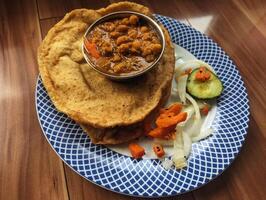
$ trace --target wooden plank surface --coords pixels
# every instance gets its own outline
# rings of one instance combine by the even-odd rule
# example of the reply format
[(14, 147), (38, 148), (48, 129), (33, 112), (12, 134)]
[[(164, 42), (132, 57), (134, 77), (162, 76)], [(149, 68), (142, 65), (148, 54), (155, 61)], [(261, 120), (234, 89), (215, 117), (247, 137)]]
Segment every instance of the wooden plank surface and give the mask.
[(11, 199), (68, 199), (67, 189), (65, 179), (63, 167), (62, 163), (43, 137), (37, 118), (35, 108), (35, 101), (34, 96), (36, 79), (38, 72), (36, 57), (36, 50), (41, 41), (37, 9), (35, 1), (19, 2), (14, 2), (10, 1), (1, 1), (0, 6), (0, 104), (1, 113), (0, 118), (0, 145), (1, 149), (0, 156), (0, 199), (6, 200)]
[(69, 12), (74, 9), (81, 8), (98, 9), (104, 7), (106, 7), (110, 2), (107, 0), (102, 0), (98, 1), (96, 0), (92, 1), (82, 0), (37, 0), (39, 13), (40, 19), (43, 19), (57, 17), (61, 16), (60, 17), (64, 16), (67, 12)]
[[(63, 164), (47, 143), (41, 133), (35, 112), (34, 103), (34, 94), (36, 77), (38, 73), (36, 62), (36, 50), (41, 40), (52, 26), (62, 18), (65, 13), (73, 9), (83, 7), (95, 9), (105, 6), (111, 2), (118, 2), (114, 0), (106, 1), (72, 0), (42, 0), (21, 2), (16, 0), (0, 2), (0, 110), (5, 114), (0, 115), (0, 145), (2, 150), (0, 154), (0, 199), (95, 199), (99, 200), (110, 199), (136, 199), (111, 192), (94, 185), (76, 174), (67, 166)], [(192, 26), (208, 35), (223, 47), (236, 64), (244, 80), (248, 90), (250, 102), (251, 119), (246, 142), (242, 148), (241, 153), (231, 166), (219, 177), (205, 186), (187, 194), (166, 199), (204, 200), (213, 199), (245, 199), (249, 200), (256, 199), (264, 199), (266, 195), (266, 165), (263, 161), (266, 156), (265, 142), (266, 131), (266, 88), (265, 84), (266, 56), (264, 55), (266, 51), (266, 1), (228, 0), (219, 1), (203, 0), (199, 1), (187, 0), (173, 1), (169, 0), (159, 1), (140, 1), (134, 1), (148, 6), (156, 13), (172, 17)]]

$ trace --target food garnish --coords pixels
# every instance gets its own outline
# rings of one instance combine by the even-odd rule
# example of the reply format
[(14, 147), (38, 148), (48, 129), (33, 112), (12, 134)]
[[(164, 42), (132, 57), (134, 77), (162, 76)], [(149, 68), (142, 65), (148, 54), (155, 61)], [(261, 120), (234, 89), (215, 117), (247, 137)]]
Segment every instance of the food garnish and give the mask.
[(211, 99), (220, 96), (222, 92), (223, 88), (222, 82), (220, 80), (214, 73), (210, 71), (205, 67), (201, 67), (193, 70), (188, 77), (187, 82), (187, 92), (193, 96), (199, 99)]
[(153, 150), (154, 152), (157, 156), (158, 157), (160, 158), (164, 156), (165, 154), (164, 150), (162, 145), (158, 144), (154, 143), (156, 144), (153, 144)]
[(148, 133), (148, 137), (149, 136), (153, 138), (169, 139), (173, 137), (172, 134), (174, 132), (175, 128), (175, 126), (170, 127), (164, 128), (158, 127), (152, 130)]
[(195, 79), (199, 81), (204, 82), (210, 79), (210, 75), (211, 76), (209, 71), (204, 67), (200, 67), (197, 71), (195, 75)]
[(186, 161), (184, 149), (183, 136), (182, 126), (178, 126), (176, 130), (176, 139), (174, 141), (174, 155), (172, 157), (173, 162), (176, 168), (179, 169), (180, 169), (187, 166)]
[(156, 120), (156, 125), (161, 128), (168, 128), (173, 126), (180, 122), (185, 121), (187, 117), (187, 113), (186, 112), (182, 112), (176, 115), (172, 115), (171, 113), (168, 115), (164, 117), (161, 117)]
[(181, 113), (182, 105), (183, 104), (177, 103), (176, 103), (167, 108), (163, 109), (160, 110), (160, 114), (159, 115), (155, 121), (157, 127), (149, 132), (148, 135), (149, 136), (153, 138), (169, 139), (173, 139), (174, 135), (174, 132), (176, 124), (186, 120), (187, 114), (188, 113), (182, 112)]
[(183, 106), (182, 105), (181, 103), (174, 103), (176, 104), (172, 104), (169, 108), (164, 108), (160, 110), (160, 115), (159, 117), (163, 115), (166, 115), (172, 113), (176, 115), (176, 114), (180, 113), (180, 110), (181, 112)]
[[(162, 137), (157, 137), (153, 140), (158, 144), (166, 146), (173, 146), (174, 150), (174, 153), (171, 159), (165, 158), (162, 162), (162, 166), (166, 169), (170, 169), (174, 165), (177, 170), (187, 166), (186, 158), (189, 156), (193, 142), (196, 142), (210, 136), (214, 131), (210, 128), (202, 128), (203, 122), (208, 116), (212, 108), (211, 104), (206, 101), (204, 102), (198, 100), (198, 98), (207, 99), (218, 97), (222, 91), (222, 83), (215, 74), (215, 73), (211, 66), (202, 61), (197, 60), (193, 60), (181, 64), (176, 72), (175, 79), (177, 83), (177, 91), (179, 98), (183, 105), (177, 103), (181, 108), (175, 116), (179, 115), (182, 113), (186, 113), (186, 118), (175, 125), (173, 129), (175, 130), (175, 138), (168, 140)], [(162, 128), (166, 124), (167, 126), (172, 124), (169, 122), (165, 123), (162, 119), (166, 119), (159, 116), (156, 121), (157, 126)], [(158, 128), (149, 133), (151, 135), (156, 136), (160, 135), (155, 133), (159, 132)], [(171, 120), (174, 116), (170, 111), (168, 114)], [(196, 95), (190, 90), (198, 92)], [(197, 99), (192, 98), (197, 96)], [(162, 115), (161, 111), (160, 115)]]
[(98, 59), (100, 56), (100, 54), (98, 50), (97, 51), (97, 47), (95, 43), (89, 42), (86, 38), (84, 41), (85, 47), (91, 56), (95, 58), (96, 59)]
[(142, 157), (145, 153), (145, 152), (144, 148), (139, 145), (135, 143), (130, 143), (129, 145), (129, 149), (133, 158), (137, 159), (142, 158)]
[(200, 110), (203, 115), (207, 116), (209, 112), (210, 108), (210, 105), (208, 104), (204, 104), (202, 108)]

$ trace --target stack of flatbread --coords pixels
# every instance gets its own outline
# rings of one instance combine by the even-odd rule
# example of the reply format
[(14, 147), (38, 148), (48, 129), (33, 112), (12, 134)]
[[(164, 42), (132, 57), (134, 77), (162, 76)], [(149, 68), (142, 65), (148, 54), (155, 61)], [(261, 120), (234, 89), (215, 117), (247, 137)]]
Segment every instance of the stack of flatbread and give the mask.
[(110, 80), (93, 70), (86, 62), (83, 56), (81, 49), (84, 34), (89, 25), (99, 18), (109, 13), (117, 11), (129, 10), (139, 12), (152, 17), (152, 15), (148, 8), (135, 3), (125, 2), (111, 4), (107, 7), (98, 10), (78, 9), (69, 13), (49, 31), (38, 50), (38, 61), (40, 73), (43, 83), (52, 101), (57, 109), (66, 114), (72, 119), (79, 123), (84, 130), (90, 137), (93, 143), (100, 144), (114, 144), (123, 143), (142, 136), (144, 123), (152, 118), (168, 99), (171, 89), (171, 85), (174, 69), (174, 52), (168, 32), (162, 27), (165, 35), (166, 43), (164, 54), (157, 67), (141, 76), (126, 82), (117, 82)]

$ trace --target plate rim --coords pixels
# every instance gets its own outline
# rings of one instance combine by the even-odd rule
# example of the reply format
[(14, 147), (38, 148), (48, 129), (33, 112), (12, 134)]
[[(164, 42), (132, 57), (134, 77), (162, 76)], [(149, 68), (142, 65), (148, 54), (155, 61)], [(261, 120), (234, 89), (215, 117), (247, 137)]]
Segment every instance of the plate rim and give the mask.
[[(231, 58), (223, 49), (220, 45), (211, 38), (203, 33), (202, 33), (193, 27), (186, 24), (177, 20), (177, 19), (162, 15), (156, 14), (154, 16), (166, 18), (169, 20), (173, 20), (176, 23), (182, 24), (186, 27), (198, 32), (202, 35), (206, 36), (207, 38), (211, 40), (211, 43), (214, 43), (223, 50), (223, 53), (231, 60), (237, 71), (243, 84), (245, 91), (243, 92), (247, 95), (246, 98), (246, 105), (247, 113), (245, 116), (248, 118), (246, 122), (247, 126), (244, 128), (245, 132), (246, 133), (242, 135), (244, 139), (240, 142), (242, 144), (236, 149), (238, 150), (236, 154), (234, 154), (233, 158), (229, 159), (229, 163), (219, 172), (218, 170), (217, 174), (208, 179), (203, 183), (199, 183), (196, 187), (183, 191), (177, 192), (176, 193), (159, 196), (159, 195), (154, 196), (150, 195), (137, 195), (123, 192), (119, 191), (113, 189), (100, 184), (91, 180), (72, 167), (56, 150), (48, 138), (47, 135), (44, 130), (40, 118), (38, 110), (37, 97), (38, 90), (37, 89), (39, 84), (38, 83), (39, 79), (42, 83), (42, 80), (40, 74), (38, 74), (36, 82), (35, 91), (35, 108), (37, 116), (38, 121), (43, 134), (45, 137), (48, 143), (53, 150), (66, 165), (77, 174), (93, 184), (97, 185), (106, 190), (120, 194), (133, 197), (147, 198), (151, 198), (170, 197), (181, 195), (186, 193), (191, 192), (204, 186), (215, 179), (226, 171), (238, 157), (243, 148), (244, 144), (245, 145), (248, 132), (248, 130), (250, 123), (250, 104), (249, 97), (245, 82), (237, 67), (235, 63)], [(49, 96), (47, 91), (45, 90), (46, 92), (48, 96)], [(185, 49), (189, 52), (186, 48), (182, 47)]]

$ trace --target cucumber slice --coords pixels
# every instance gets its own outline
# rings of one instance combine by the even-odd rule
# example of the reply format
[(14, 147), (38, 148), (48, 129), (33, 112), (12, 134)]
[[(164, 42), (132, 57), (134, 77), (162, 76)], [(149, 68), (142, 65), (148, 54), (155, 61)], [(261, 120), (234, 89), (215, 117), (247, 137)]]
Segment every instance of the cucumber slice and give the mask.
[(190, 74), (187, 80), (187, 92), (194, 97), (200, 99), (211, 99), (220, 96), (223, 90), (223, 86), (221, 81), (220, 80), (214, 73), (207, 69), (205, 70), (211, 74), (209, 79), (203, 82), (196, 79), (196, 74), (199, 70), (199, 68), (195, 69), (190, 73)]

